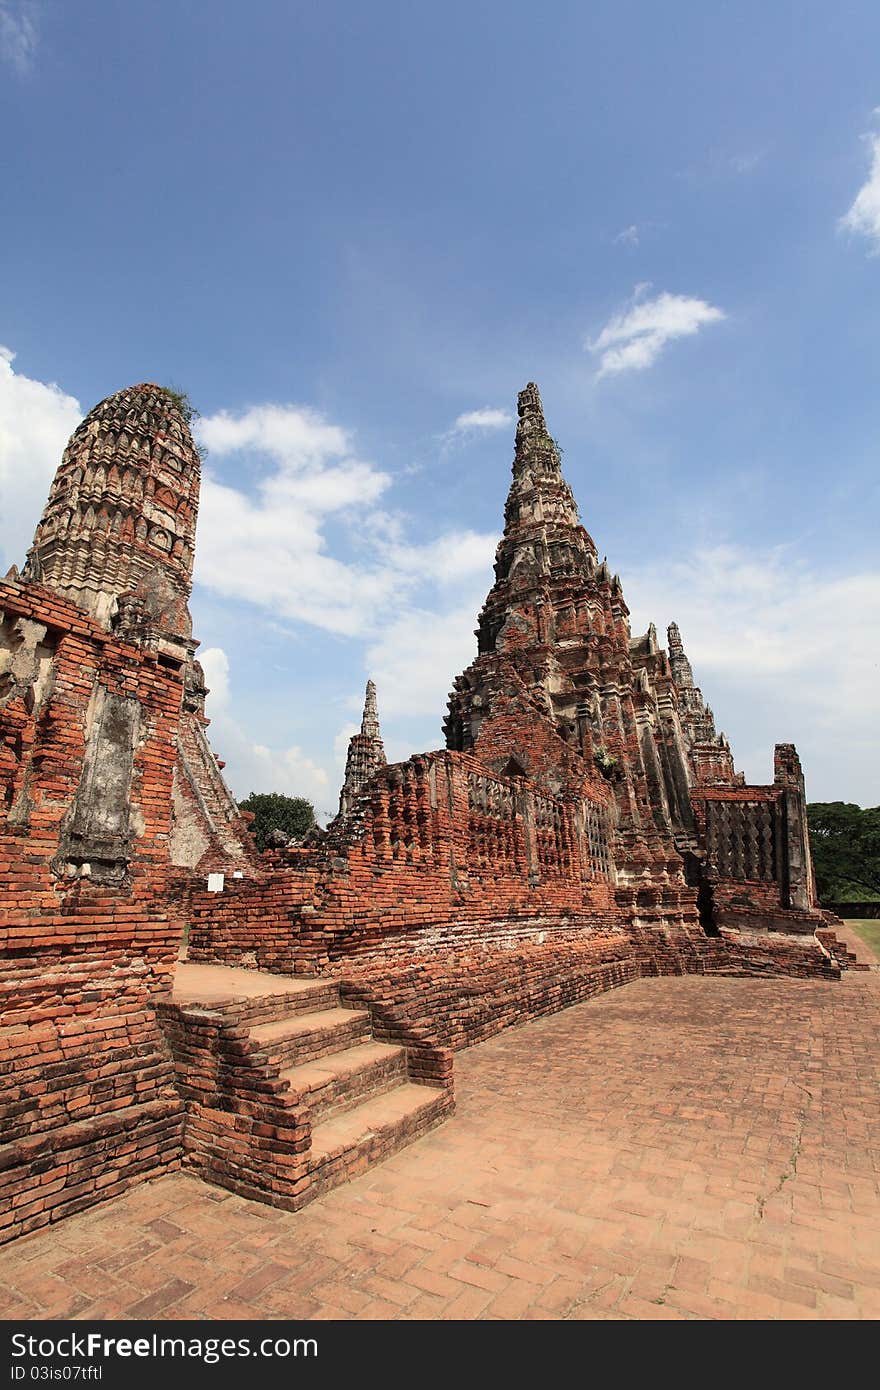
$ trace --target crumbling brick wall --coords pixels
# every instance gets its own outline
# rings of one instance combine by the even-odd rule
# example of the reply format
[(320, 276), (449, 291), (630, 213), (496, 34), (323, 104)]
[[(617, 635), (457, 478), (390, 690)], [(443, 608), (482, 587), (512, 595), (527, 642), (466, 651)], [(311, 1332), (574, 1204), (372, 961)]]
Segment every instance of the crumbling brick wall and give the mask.
[[(115, 639), (76, 605), (36, 585), (0, 582), (3, 643), (0, 670), (0, 1179), (0, 1233), (8, 1239), (118, 1191), (142, 1175), (163, 1170), (179, 1161), (182, 1106), (156, 1013), (156, 1001), (167, 995), (183, 929), (179, 886), (167, 863), (171, 809), (170, 786), (181, 694), (181, 673), (158, 661), (156, 655)], [(110, 727), (100, 711), (115, 707)]]
[(778, 745), (776, 756), (777, 777), (772, 785), (696, 786), (692, 798), (701, 841), (705, 848), (718, 926), (748, 931), (771, 930), (810, 934), (823, 922), (814, 900), (806, 818), (806, 803), (799, 763), (791, 745)]
[(438, 752), (380, 769), (358, 804), (358, 824), (345, 823), (318, 848), (277, 855), (272, 868), (255, 877), (227, 880), (222, 893), (193, 892), (189, 956), (302, 974), (324, 970), (334, 960), (380, 947), (391, 952), (398, 943), (429, 945), (433, 932), (456, 935), (457, 924), (506, 921), (511, 929), (538, 931), (538, 919), (577, 915), (603, 922), (618, 919), (604, 803), (550, 797), (523, 779), (496, 777), (469, 754)]
[(419, 950), (378, 951), (341, 960), (332, 968), (344, 994), (358, 1004), (387, 1009), (400, 1039), (406, 1029), (438, 1046), (458, 1050), (486, 1040), (509, 1026), (571, 1006), (645, 976), (704, 974), (838, 979), (838, 964), (813, 942), (770, 937), (714, 939), (682, 933), (672, 936), (647, 929), (602, 927), (594, 922), (573, 920), (561, 929), (545, 923), (543, 931), (511, 939), (503, 924), (483, 928), (468, 939), (451, 936)]

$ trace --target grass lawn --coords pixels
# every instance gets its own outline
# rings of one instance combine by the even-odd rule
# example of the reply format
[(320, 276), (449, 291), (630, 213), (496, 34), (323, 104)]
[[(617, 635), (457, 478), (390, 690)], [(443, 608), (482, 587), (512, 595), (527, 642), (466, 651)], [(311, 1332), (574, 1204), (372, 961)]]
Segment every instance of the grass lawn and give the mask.
[(849, 927), (853, 929), (875, 952), (880, 958), (880, 919), (844, 919)]

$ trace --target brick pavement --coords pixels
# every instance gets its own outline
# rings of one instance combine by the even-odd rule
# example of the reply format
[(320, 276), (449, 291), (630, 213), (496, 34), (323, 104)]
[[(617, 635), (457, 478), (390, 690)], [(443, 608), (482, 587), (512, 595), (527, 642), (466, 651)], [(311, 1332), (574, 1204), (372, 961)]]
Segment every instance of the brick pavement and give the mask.
[(0, 1309), (4, 1318), (106, 1318), (555, 1319), (636, 1318), (860, 1319), (880, 1317), (880, 977), (873, 971), (835, 983), (685, 977), (640, 981), (593, 1001), (511, 1030), (456, 1057), (458, 1111), (444, 1126), (355, 1181), (293, 1215), (248, 1202), (179, 1173), (166, 1177), (0, 1251)]
[(880, 957), (877, 952), (857, 931), (854, 922), (844, 921), (840, 927), (835, 925), (834, 930), (838, 937), (859, 960), (875, 968), (880, 968)]

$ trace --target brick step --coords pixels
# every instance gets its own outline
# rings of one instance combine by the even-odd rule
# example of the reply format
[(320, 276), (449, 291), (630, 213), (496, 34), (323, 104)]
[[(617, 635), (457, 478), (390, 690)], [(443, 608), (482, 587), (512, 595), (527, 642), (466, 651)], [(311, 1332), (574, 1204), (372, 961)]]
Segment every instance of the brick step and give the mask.
[(826, 948), (842, 969), (861, 971), (870, 970), (870, 965), (860, 960), (857, 954), (850, 950), (846, 944), (838, 938), (831, 927), (817, 929), (815, 934), (818, 941)]
[(452, 1107), (451, 1092), (407, 1082), (379, 1096), (368, 1100), (349, 1111), (328, 1118), (313, 1127), (311, 1150), (309, 1154), (313, 1194), (337, 1186), (399, 1150), (440, 1122)]
[(10, 1175), (18, 1166), (38, 1160), (63, 1165), (65, 1150), (83, 1150), (91, 1143), (99, 1142), (108, 1144), (130, 1132), (135, 1134), (141, 1126), (166, 1121), (181, 1126), (184, 1111), (183, 1102), (176, 1095), (172, 1098), (163, 1097), (152, 1099), (140, 1105), (132, 1105), (103, 1111), (46, 1132), (28, 1136), (0, 1146), (0, 1190), (6, 1185)]
[(322, 1008), (338, 1005), (338, 988), (333, 982), (316, 978), (285, 976), (268, 972), (207, 963), (182, 962), (177, 966), (173, 988), (173, 1002), (178, 1005), (220, 1009), (226, 1016), (241, 1022), (262, 1022), (299, 1012), (313, 1012)]
[(858, 956), (849, 950), (843, 951), (832, 950), (832, 953), (842, 966), (846, 961), (846, 968), (851, 970), (862, 971), (870, 970), (870, 965), (859, 960)]
[(315, 1013), (340, 1007), (338, 986), (333, 983), (316, 981), (309, 983), (310, 987), (294, 994), (287, 993), (250, 1000), (237, 1000), (232, 1004), (224, 1006), (223, 1011), (226, 1016), (240, 1023), (251, 1026), (272, 1022), (280, 1022), (298, 1014)]
[(326, 1054), (318, 1059), (287, 1069), (281, 1073), (281, 1080), (289, 1080), (291, 1091), (303, 1102), (307, 1103), (313, 1125), (319, 1117), (341, 1113), (361, 1104), (367, 1096), (375, 1097), (398, 1085), (407, 1078), (406, 1053), (403, 1047), (372, 1041), (368, 1041), (342, 1051)]
[(336, 1007), (314, 1012), (290, 1015), (278, 1021), (260, 1024), (250, 1029), (250, 1038), (268, 1051), (273, 1060), (297, 1066), (327, 1054), (341, 1051), (369, 1038), (371, 1030), (369, 1011)]

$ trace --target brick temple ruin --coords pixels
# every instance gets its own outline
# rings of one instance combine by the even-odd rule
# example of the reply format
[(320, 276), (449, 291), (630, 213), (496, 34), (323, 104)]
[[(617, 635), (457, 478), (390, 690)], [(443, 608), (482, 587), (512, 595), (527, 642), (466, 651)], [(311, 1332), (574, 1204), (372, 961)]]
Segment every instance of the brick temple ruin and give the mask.
[(453, 1108), (453, 1053), (508, 1026), (647, 975), (684, 972), (835, 977), (851, 962), (814, 900), (801, 769), (793, 744), (777, 744), (772, 785), (746, 785), (701, 695), (674, 623), (662, 650), (654, 628), (633, 639), (621, 586), (582, 525), (534, 384), (520, 393), (513, 474), (493, 584), (478, 620), (476, 658), (452, 686), (443, 748), (387, 765), (371, 683), (361, 730), (352, 740), (338, 817), (299, 846), (258, 854), (205, 735), (205, 688), (188, 612), (200, 470), (184, 402), (149, 383), (109, 396), (80, 423), (63, 456), (24, 568), (0, 582), (0, 885), (2, 908), (0, 1239), (26, 1233), (179, 1165), (248, 1196), (293, 1209), (440, 1122)]

